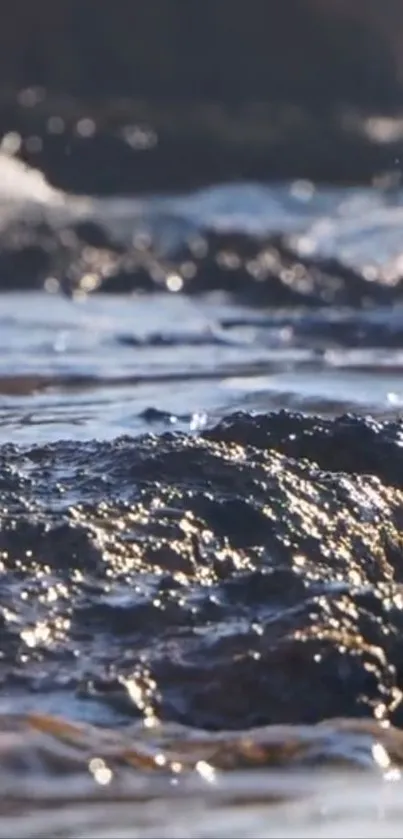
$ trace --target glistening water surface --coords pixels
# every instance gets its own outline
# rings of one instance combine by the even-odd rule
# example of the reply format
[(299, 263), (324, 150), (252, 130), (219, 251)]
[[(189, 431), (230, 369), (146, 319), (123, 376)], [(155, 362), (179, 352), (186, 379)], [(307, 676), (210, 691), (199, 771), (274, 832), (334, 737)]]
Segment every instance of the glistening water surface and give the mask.
[[(110, 439), (121, 433), (143, 433), (151, 423), (156, 430), (174, 426), (195, 430), (235, 409), (268, 411), (280, 407), (334, 414), (351, 411), (396, 415), (403, 396), (401, 378), (403, 319), (399, 283), (401, 264), (402, 193), (360, 189), (324, 188), (301, 182), (269, 187), (250, 184), (216, 186), (188, 196), (141, 199), (75, 199), (50, 189), (39, 174), (25, 168), (4, 156), (0, 161), (3, 179), (2, 238), (7, 249), (14, 227), (23, 224), (34, 230), (45, 220), (59, 237), (66, 239), (65, 227), (84, 220), (96, 222), (125, 250), (146, 238), (163, 263), (191, 240), (211, 232), (236, 235), (230, 254), (224, 237), (222, 254), (232, 268), (230, 258), (237, 259), (236, 234), (255, 237), (257, 254), (270, 234), (288, 234), (296, 253), (322, 259), (336, 256), (341, 264), (356, 266), (368, 288), (370, 305), (347, 290), (338, 306), (304, 296), (285, 302), (270, 299), (270, 281), (259, 282), (269, 288), (266, 301), (227, 293), (231, 286), (225, 276), (213, 291), (200, 282), (197, 293), (184, 294), (181, 276), (163, 264), (163, 276), (156, 293), (114, 294), (113, 278), (107, 295), (83, 293), (102, 282), (106, 250), (98, 247), (98, 262), (90, 253), (90, 274), (79, 264), (74, 281), (82, 292), (71, 297), (58, 292), (64, 276), (43, 278), (45, 287), (55, 293), (33, 290), (12, 292), (19, 285), (18, 262), (0, 306), (0, 440), (20, 442), (56, 440), (61, 437)], [(378, 300), (370, 300), (374, 285), (387, 293)], [(12, 242), (13, 254), (18, 253), (18, 239)]]
[(402, 192), (325, 188), (306, 183), (218, 185), (188, 196), (95, 199), (62, 195), (11, 158), (1, 157), (0, 234), (0, 525), (1, 835), (36, 836), (211, 836), (400, 835), (402, 746), (403, 426), (400, 417), (403, 394)]
[[(403, 334), (403, 309), (376, 308), (368, 312), (254, 311), (234, 303), (221, 294), (193, 298), (180, 295), (134, 296), (97, 295), (72, 300), (58, 294), (29, 292), (4, 294), (0, 302), (0, 442), (44, 442), (60, 439), (111, 439), (120, 434), (179, 428), (196, 430), (234, 410), (265, 411), (282, 408), (336, 415), (347, 411), (370, 412), (379, 416), (396, 416), (403, 401), (403, 347), (396, 346), (396, 333)], [(366, 333), (362, 347), (354, 346), (356, 333)]]

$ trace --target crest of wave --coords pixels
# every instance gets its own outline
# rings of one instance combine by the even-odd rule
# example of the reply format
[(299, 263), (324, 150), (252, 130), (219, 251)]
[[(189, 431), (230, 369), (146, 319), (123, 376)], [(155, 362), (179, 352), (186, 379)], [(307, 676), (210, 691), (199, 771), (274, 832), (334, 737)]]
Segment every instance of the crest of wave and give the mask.
[(86, 198), (71, 196), (51, 186), (42, 172), (25, 164), (11, 155), (0, 153), (0, 230), (19, 217), (23, 220), (38, 216), (45, 217), (47, 222), (62, 223), (79, 217), (89, 209), (90, 201)]

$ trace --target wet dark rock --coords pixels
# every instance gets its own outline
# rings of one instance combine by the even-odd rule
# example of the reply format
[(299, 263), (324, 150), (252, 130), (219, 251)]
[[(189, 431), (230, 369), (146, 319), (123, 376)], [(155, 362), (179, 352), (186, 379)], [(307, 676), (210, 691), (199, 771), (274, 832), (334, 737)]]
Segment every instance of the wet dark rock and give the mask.
[[(215, 231), (206, 231), (204, 235), (205, 254), (194, 257), (196, 271), (190, 281), (184, 285), (192, 294), (203, 291), (224, 290), (249, 302), (282, 306), (303, 304), (309, 306), (344, 305), (356, 306), (389, 302), (394, 298), (399, 299), (401, 287), (398, 281), (392, 289), (384, 283), (379, 270), (379, 282), (369, 282), (362, 273), (338, 260), (318, 257), (304, 257), (291, 248), (285, 236), (273, 236), (265, 240), (240, 233), (219, 233)], [(185, 266), (190, 256), (185, 253), (181, 255)]]
[[(0, 239), (0, 290), (32, 289), (43, 288), (53, 292), (59, 290), (69, 295), (95, 293), (182, 293), (194, 295), (223, 290), (243, 303), (255, 306), (305, 306), (310, 308), (340, 306), (362, 308), (401, 302), (403, 288), (399, 265), (392, 283), (390, 266), (385, 275), (381, 267), (369, 280), (363, 272), (336, 259), (302, 256), (293, 249), (285, 236), (275, 235), (261, 239), (244, 233), (223, 233), (207, 229), (187, 241), (168, 257), (157, 253), (152, 239), (146, 247), (114, 241), (105, 228), (91, 220), (55, 229), (45, 222), (16, 222), (2, 232)], [(231, 336), (215, 332), (191, 338), (194, 343), (225, 343), (229, 341)], [(175, 343), (177, 337), (150, 337), (154, 342)], [(354, 339), (361, 328), (347, 325)], [(121, 341), (136, 342), (134, 337), (122, 336)], [(398, 343), (400, 332), (394, 337), (390, 328), (391, 340)]]
[(41, 289), (50, 273), (54, 251), (52, 231), (41, 223), (32, 225), (23, 221), (9, 226), (7, 231), (3, 233), (3, 240), (0, 247), (0, 290), (20, 290)]
[(66, 691), (93, 698), (129, 718), (151, 716), (209, 729), (240, 729), (271, 723), (313, 723), (333, 716), (372, 717), (401, 724), (403, 547), (402, 423), (383, 423), (346, 416), (333, 422), (284, 413), (255, 416), (237, 413), (195, 437), (177, 433), (87, 443), (61, 442), (40, 447), (4, 447), (0, 454), (0, 551), (2, 579), (0, 610), (4, 627), (0, 633), (1, 677), (11, 693), (16, 678), (23, 678), (37, 698), (64, 679)]

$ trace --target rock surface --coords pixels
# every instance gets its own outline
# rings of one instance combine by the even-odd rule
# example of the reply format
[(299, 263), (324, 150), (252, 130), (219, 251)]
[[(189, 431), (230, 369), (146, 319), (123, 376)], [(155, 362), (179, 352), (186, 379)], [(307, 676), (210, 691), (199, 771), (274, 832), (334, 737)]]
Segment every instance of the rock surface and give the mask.
[(402, 722), (402, 535), (403, 508), (401, 446), (403, 431), (401, 423), (383, 423), (346, 416), (332, 422), (280, 412), (264, 416), (234, 415), (199, 436), (173, 434), (86, 444), (63, 442), (47, 446), (19, 449), (10, 444), (0, 451), (2, 595), (1, 676), (4, 691), (10, 696), (22, 685), (38, 697), (56, 689), (106, 704), (126, 718), (155, 718), (207, 729), (240, 729), (275, 723), (313, 723), (332, 717), (364, 717)]

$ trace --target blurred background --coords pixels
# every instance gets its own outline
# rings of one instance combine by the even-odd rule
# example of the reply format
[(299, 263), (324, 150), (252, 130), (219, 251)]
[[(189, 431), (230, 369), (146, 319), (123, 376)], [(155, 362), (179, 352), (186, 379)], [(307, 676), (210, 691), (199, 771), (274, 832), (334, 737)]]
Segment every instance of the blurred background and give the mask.
[(254, 179), (312, 178), (317, 181), (367, 182), (386, 168), (402, 140), (403, 126), (397, 118), (403, 109), (403, 2), (396, 0), (254, 0), (246, 5), (242, 0), (204, 0), (203, 4), (184, 0), (109, 3), (104, 0), (14, 0), (12, 8), (2, 0), (1, 6), (0, 49), (0, 132), (5, 150), (12, 149), (25, 161), (43, 169), (52, 184), (78, 192), (99, 193), (181, 189), (225, 179)]

